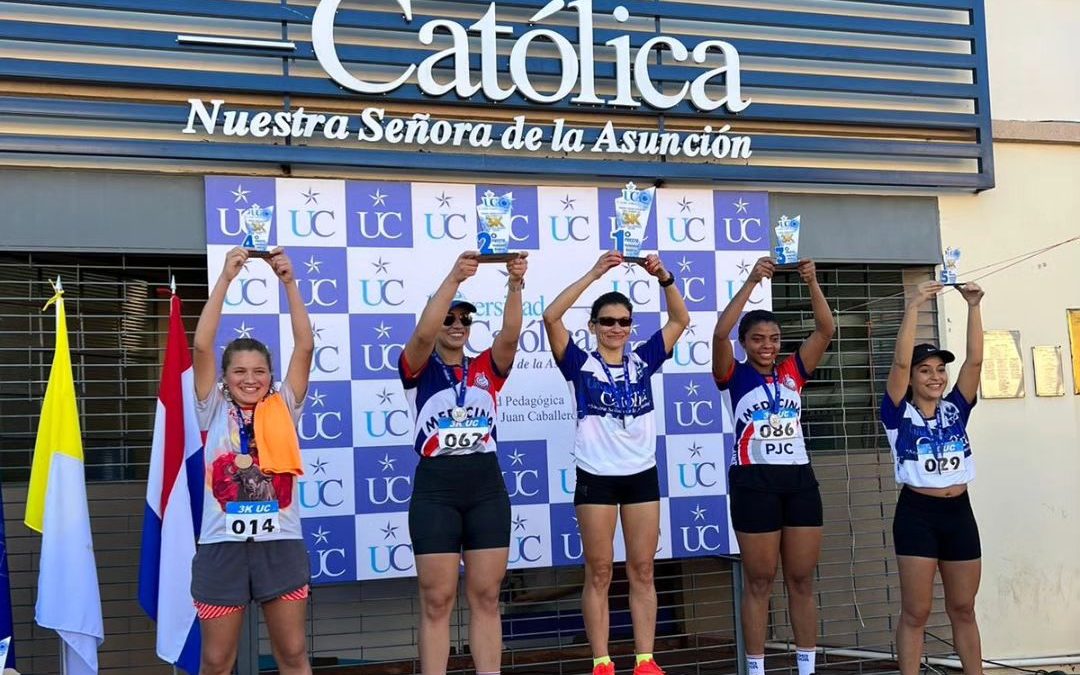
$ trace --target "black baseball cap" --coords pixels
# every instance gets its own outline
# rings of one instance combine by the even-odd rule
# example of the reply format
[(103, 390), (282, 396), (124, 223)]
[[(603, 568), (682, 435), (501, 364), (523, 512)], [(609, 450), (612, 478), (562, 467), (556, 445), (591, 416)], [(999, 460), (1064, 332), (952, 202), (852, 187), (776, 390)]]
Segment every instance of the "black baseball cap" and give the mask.
[(922, 343), (914, 346), (911, 365), (914, 366), (932, 357), (940, 357), (946, 365), (956, 360), (955, 354), (947, 350), (941, 349), (934, 345), (929, 343)]
[(456, 300), (451, 303), (448, 311), (461, 310), (469, 314), (473, 314), (477, 312), (476, 306), (465, 300)]

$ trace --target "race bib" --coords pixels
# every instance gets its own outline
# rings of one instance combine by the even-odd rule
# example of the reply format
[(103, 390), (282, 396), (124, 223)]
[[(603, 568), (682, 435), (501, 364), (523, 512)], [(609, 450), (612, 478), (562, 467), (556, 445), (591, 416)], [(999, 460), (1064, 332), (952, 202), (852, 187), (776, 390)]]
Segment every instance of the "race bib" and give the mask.
[(241, 540), (264, 538), (279, 531), (279, 505), (277, 500), (261, 502), (226, 502), (225, 520), (227, 533), (231, 538)]
[(439, 448), (445, 451), (452, 451), (471, 448), (480, 442), (490, 433), (490, 425), (486, 419), (476, 418), (470, 418), (459, 422), (449, 418), (441, 418), (439, 422)]
[(796, 438), (799, 432), (799, 420), (796, 410), (788, 408), (779, 411), (775, 415), (768, 410), (755, 410), (752, 415), (753, 436), (754, 440), (775, 441), (790, 440)]
[(941, 453), (934, 453), (934, 445), (930, 442), (920, 443), (918, 447), (918, 460), (921, 473), (928, 475), (932, 474), (936, 475), (956, 473), (964, 469), (965, 443), (958, 441), (944, 443)]

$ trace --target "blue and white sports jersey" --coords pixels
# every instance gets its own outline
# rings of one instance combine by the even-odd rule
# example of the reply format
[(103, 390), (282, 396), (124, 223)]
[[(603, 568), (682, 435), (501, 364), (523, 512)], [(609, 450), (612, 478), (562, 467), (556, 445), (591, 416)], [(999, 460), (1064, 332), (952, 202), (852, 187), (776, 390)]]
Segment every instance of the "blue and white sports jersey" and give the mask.
[(910, 399), (905, 398), (898, 407), (886, 393), (883, 397), (881, 408), (881, 419), (893, 453), (897, 483), (915, 487), (941, 488), (968, 483), (974, 479), (975, 469), (966, 427), (974, 402), (969, 403), (955, 387), (939, 404), (938, 411), (934, 418), (926, 419)]
[[(771, 375), (762, 375), (747, 361), (733, 363), (725, 379), (716, 381), (718, 388), (730, 392), (734, 424), (735, 447), (732, 456), (732, 466), (767, 465), (802, 465), (810, 463), (801, 424), (801, 391), (810, 377), (797, 351), (776, 366), (776, 382)], [(776, 426), (769, 423), (772, 412), (770, 393), (777, 402), (776, 412), (779, 422)]]
[[(568, 383), (576, 405), (577, 419), (574, 453), (578, 468), (595, 475), (632, 475), (652, 468), (656, 463), (656, 426), (651, 378), (671, 355), (665, 348), (662, 331), (658, 331), (626, 357), (626, 373), (622, 366), (608, 366), (613, 382), (609, 380), (603, 364), (596, 355), (586, 353), (571, 340), (562, 359), (556, 363)], [(629, 382), (628, 390), (624, 387), (628, 376)]]

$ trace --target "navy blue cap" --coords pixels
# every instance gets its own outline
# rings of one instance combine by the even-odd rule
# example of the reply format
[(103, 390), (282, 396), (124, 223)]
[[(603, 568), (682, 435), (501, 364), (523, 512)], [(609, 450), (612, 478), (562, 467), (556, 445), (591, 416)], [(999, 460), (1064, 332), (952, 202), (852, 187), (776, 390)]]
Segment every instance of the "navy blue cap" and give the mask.
[(928, 359), (936, 356), (942, 359), (944, 363), (948, 364), (956, 360), (955, 356), (951, 351), (940, 349), (931, 343), (923, 343), (914, 346), (911, 365), (914, 366)]
[(477, 312), (476, 306), (465, 300), (456, 300), (451, 303), (448, 311), (452, 311), (460, 309), (465, 311), (466, 313), (473, 314)]

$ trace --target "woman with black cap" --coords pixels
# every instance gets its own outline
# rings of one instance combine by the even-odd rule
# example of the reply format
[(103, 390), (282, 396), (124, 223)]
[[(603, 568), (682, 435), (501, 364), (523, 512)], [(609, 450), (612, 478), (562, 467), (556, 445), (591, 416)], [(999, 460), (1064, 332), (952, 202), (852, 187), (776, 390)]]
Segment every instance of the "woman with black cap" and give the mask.
[(469, 642), (477, 675), (499, 675), (502, 645), (499, 593), (507, 565), (510, 535), (510, 503), (496, 455), (496, 402), (514, 361), (523, 318), (522, 291), (527, 264), (525, 253), (507, 263), (508, 280), (502, 327), (491, 347), (471, 358), (464, 356), (476, 307), (467, 301), (455, 300), (460, 284), (476, 274), (480, 258), (474, 250), (462, 253), (423, 311), (399, 361), (399, 372), (415, 424), (415, 449), (420, 456), (409, 509), (409, 526), (420, 590), (421, 612), (419, 636), (421, 671), (425, 675), (445, 675), (450, 645), (450, 615), (455, 602), (462, 556), (470, 617)]
[(893, 361), (881, 407), (881, 418), (893, 453), (897, 484), (902, 485), (893, 521), (894, 542), (900, 576), (902, 610), (897, 630), (898, 659), (901, 675), (915, 675), (920, 671), (925, 626), (932, 607), (935, 574), (941, 572), (946, 606), (957, 651), (967, 675), (982, 673), (980, 637), (973, 604), (981, 576), (981, 550), (978, 530), (966, 486), (974, 477), (974, 466), (966, 425), (977, 399), (983, 355), (983, 334), (980, 305), (984, 292), (974, 282), (958, 287), (968, 306), (966, 356), (953, 389), (946, 394), (948, 375), (945, 365), (956, 360), (952, 353), (929, 344), (915, 344), (919, 309), (944, 289), (941, 283), (931, 280), (920, 285), (914, 298), (908, 303), (897, 337)]

